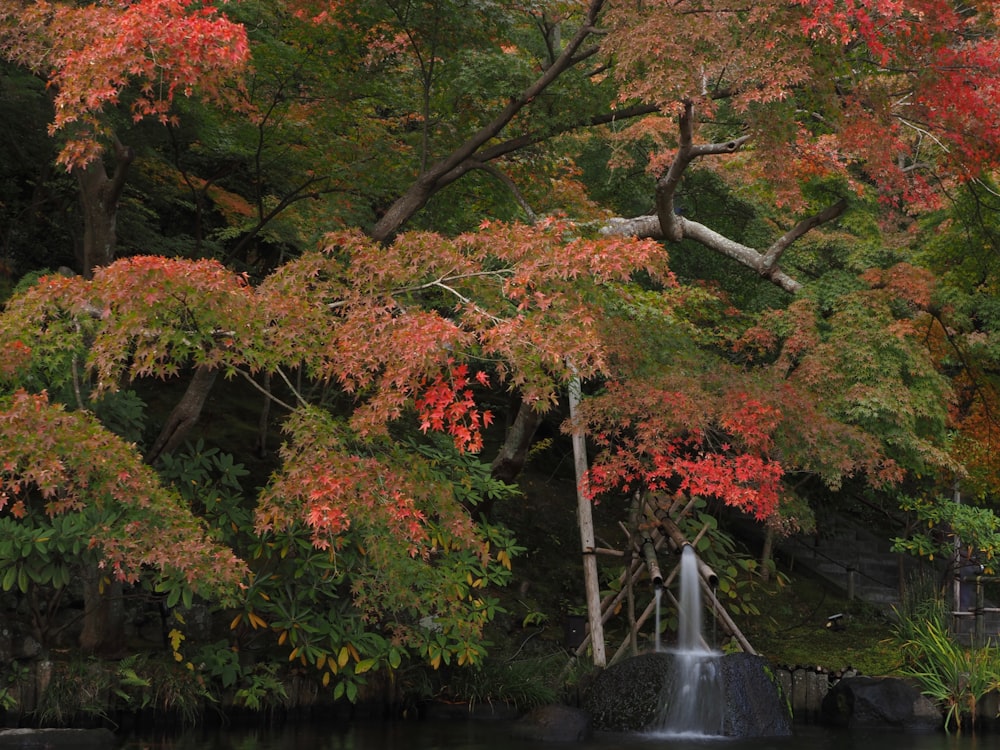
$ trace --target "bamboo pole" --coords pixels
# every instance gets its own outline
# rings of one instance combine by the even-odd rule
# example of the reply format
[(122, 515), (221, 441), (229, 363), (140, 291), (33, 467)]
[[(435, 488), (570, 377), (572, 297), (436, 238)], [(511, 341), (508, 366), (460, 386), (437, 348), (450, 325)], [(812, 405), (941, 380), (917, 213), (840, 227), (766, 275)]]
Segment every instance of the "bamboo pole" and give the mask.
[(578, 422), (578, 409), (582, 395), (580, 378), (575, 377), (569, 382), (568, 393), (570, 416), (573, 426), (571, 437), (573, 449), (575, 473), (577, 484), (577, 509), (583, 559), (585, 587), (594, 666), (601, 668), (606, 666), (605, 643), (600, 605), (600, 588), (595, 549), (595, 534), (592, 510), (587, 481), (588, 466), (585, 440), (582, 427)]
[[(627, 595), (628, 584), (636, 579), (645, 565), (641, 558), (633, 557), (630, 568), (625, 570), (619, 577), (620, 590), (616, 593), (607, 596), (601, 601), (602, 623), (606, 623), (611, 617), (618, 606)], [(590, 632), (585, 634), (584, 639), (574, 652), (574, 656), (580, 656), (590, 644)], [(658, 550), (665, 542), (665, 538), (658, 534), (653, 546)], [(677, 570), (670, 573), (662, 585), (666, 586), (670, 584)], [(640, 628), (644, 620), (640, 617), (636, 627)]]
[(727, 612), (717, 598), (714, 589), (712, 589), (702, 580), (701, 582), (703, 591), (711, 603), (714, 611), (726, 628), (739, 643), (741, 650), (752, 655), (757, 655), (757, 653)]
[(656, 556), (655, 549), (652, 539), (648, 537), (642, 542), (642, 551), (646, 566), (649, 572), (650, 578), (654, 587), (662, 585), (663, 579)]
[[(674, 544), (676, 549), (679, 551), (686, 545), (690, 544), (686, 539), (678, 526), (670, 518), (659, 518), (658, 520), (662, 529), (665, 531), (668, 537)], [(718, 577), (713, 570), (696, 555), (700, 577), (708, 583), (713, 588), (718, 585)]]

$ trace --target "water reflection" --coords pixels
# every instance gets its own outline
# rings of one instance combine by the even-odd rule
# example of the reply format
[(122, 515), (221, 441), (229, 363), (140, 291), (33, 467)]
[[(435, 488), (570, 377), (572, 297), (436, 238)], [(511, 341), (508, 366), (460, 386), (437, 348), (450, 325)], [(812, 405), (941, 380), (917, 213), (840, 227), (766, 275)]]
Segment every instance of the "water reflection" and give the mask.
[(856, 732), (827, 730), (817, 727), (797, 727), (793, 737), (760, 739), (694, 738), (599, 734), (586, 743), (535, 744), (511, 737), (509, 725), (499, 722), (397, 722), (381, 724), (357, 723), (344, 728), (307, 724), (270, 731), (227, 730), (197, 733), (193, 732), (170, 737), (134, 736), (125, 738), (120, 750), (507, 750), (515, 747), (519, 750), (558, 750), (563, 747), (579, 750), (1000, 750), (1000, 734), (988, 734), (974, 737), (937, 734), (919, 734)]

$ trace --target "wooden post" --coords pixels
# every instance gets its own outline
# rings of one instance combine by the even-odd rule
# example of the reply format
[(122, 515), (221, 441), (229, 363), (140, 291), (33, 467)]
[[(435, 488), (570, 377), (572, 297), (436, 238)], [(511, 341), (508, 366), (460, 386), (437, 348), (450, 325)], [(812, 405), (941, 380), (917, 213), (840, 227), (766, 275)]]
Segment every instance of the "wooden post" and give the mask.
[(571, 421), (573, 425), (571, 436), (573, 449), (578, 501), (577, 505), (583, 560), (585, 588), (594, 666), (601, 668), (606, 667), (606, 658), (600, 598), (600, 587), (597, 567), (595, 534), (592, 510), (587, 481), (587, 472), (588, 468), (585, 439), (582, 427), (577, 421), (578, 409), (582, 394), (580, 379), (574, 376), (568, 387), (568, 396)]

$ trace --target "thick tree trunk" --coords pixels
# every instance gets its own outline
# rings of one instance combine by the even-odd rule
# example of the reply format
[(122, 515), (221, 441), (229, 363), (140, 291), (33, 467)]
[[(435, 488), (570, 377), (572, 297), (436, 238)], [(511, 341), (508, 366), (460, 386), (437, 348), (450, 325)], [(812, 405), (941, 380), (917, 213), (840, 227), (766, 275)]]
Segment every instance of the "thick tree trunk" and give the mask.
[(116, 163), (113, 172), (109, 175), (104, 161), (98, 158), (84, 166), (74, 170), (80, 190), (80, 198), (84, 222), (84, 238), (78, 261), (84, 278), (91, 278), (94, 268), (108, 265), (114, 260), (117, 242), (116, 224), (119, 205), (129, 166), (134, 159), (134, 151), (116, 141), (115, 151)]
[(124, 621), (124, 612), (121, 582), (113, 581), (102, 586), (102, 572), (95, 566), (88, 566), (82, 577), (84, 600), (84, 612), (79, 642), (80, 648), (86, 653), (107, 656), (119, 655), (125, 644)]
[(492, 477), (508, 483), (513, 482), (520, 473), (526, 462), (532, 440), (542, 419), (541, 414), (522, 400), (515, 418), (507, 431), (504, 442), (491, 465)]
[(147, 463), (152, 464), (164, 453), (171, 453), (181, 445), (190, 430), (199, 419), (205, 403), (218, 374), (218, 370), (202, 366), (196, 369), (185, 393), (171, 413), (146, 457)]

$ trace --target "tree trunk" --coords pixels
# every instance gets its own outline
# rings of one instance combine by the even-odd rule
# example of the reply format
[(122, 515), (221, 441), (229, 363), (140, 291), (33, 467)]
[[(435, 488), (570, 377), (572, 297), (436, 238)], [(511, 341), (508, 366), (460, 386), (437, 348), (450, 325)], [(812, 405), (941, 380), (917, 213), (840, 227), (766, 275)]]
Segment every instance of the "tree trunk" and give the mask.
[(84, 232), (83, 243), (78, 260), (84, 278), (91, 278), (95, 268), (108, 265), (114, 260), (117, 242), (116, 226), (118, 209), (129, 166), (134, 159), (134, 152), (116, 140), (115, 147), (116, 165), (110, 176), (104, 161), (99, 158), (74, 171), (80, 190), (80, 198), (84, 222)]
[(164, 453), (171, 453), (179, 447), (189, 431), (199, 419), (205, 403), (218, 374), (218, 370), (202, 366), (198, 366), (183, 396), (171, 413), (146, 457), (147, 463), (152, 464)]
[(122, 596), (122, 584), (116, 580), (102, 586), (102, 572), (94, 565), (87, 565), (82, 578), (84, 601), (84, 611), (79, 642), (80, 647), (85, 653), (112, 656), (119, 654), (124, 647), (125, 642), (124, 623), (124, 610)]
[(770, 525), (766, 529), (760, 560), (761, 564), (760, 571), (760, 577), (763, 582), (770, 582), (771, 574), (771, 565), (773, 557), (773, 551), (775, 536), (774, 530)]
[(542, 419), (541, 414), (527, 403), (522, 400), (519, 405), (517, 414), (507, 431), (504, 442), (491, 465), (492, 477), (511, 484), (520, 473), (526, 462), (532, 440)]

